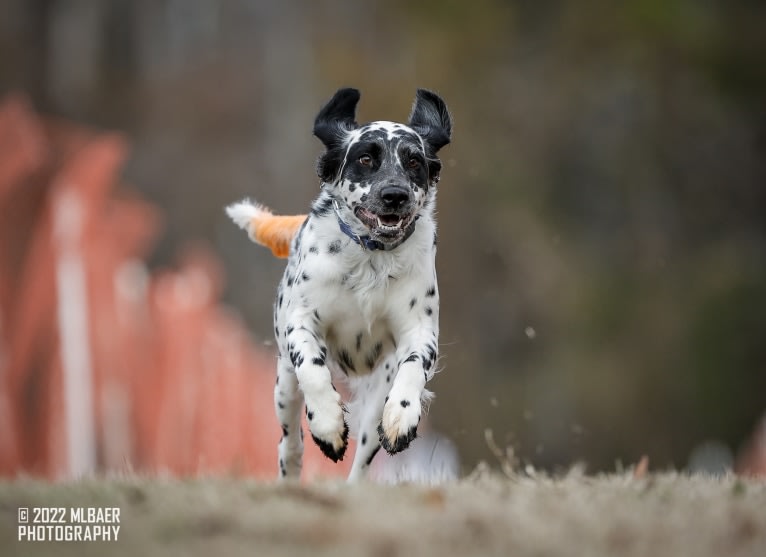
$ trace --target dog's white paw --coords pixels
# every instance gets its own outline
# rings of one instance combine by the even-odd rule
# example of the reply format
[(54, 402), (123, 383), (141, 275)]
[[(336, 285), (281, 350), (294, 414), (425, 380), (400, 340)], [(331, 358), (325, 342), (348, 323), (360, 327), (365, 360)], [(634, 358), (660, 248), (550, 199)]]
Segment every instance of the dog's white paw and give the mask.
[(384, 408), (381, 423), (378, 428), (381, 446), (390, 454), (395, 454), (407, 448), (412, 440), (416, 437), (418, 424), (420, 420), (422, 410), (420, 396), (414, 395), (398, 396), (392, 392), (389, 396)]
[(315, 442), (326, 456), (335, 462), (343, 459), (348, 443), (349, 428), (345, 421), (345, 409), (340, 400), (340, 395), (333, 391), (334, 397), (323, 403), (310, 404), (307, 399), (306, 413), (310, 432)]

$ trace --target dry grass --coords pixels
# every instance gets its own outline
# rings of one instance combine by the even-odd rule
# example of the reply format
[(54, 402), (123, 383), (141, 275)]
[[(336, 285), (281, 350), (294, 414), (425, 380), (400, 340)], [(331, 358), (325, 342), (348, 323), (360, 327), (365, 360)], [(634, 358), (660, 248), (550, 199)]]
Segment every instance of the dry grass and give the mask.
[[(304, 486), (235, 479), (208, 479), (178, 480), (138, 478), (96, 479), (55, 485), (29, 480), (0, 484), (0, 545), (3, 555), (167, 555), (236, 557), (240, 555), (424, 556), (475, 555), (551, 556), (558, 555), (746, 556), (766, 556), (766, 483), (728, 476), (719, 478), (670, 474), (585, 476), (574, 470), (564, 477), (498, 476), (480, 472), (467, 479), (440, 487), (357, 485), (327, 482)], [(117, 506), (122, 509), (120, 541), (116, 542), (42, 544), (16, 541), (17, 508), (21, 506)]]

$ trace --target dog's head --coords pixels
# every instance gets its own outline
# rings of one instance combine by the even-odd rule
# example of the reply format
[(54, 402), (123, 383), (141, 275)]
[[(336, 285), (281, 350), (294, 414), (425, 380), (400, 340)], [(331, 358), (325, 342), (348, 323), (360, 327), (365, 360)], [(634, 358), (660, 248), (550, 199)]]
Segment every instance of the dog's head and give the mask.
[(328, 149), (318, 161), (318, 173), (325, 187), (333, 188), (333, 196), (342, 219), (385, 245), (396, 245), (403, 240), (423, 207), (433, 195), (433, 189), (438, 181), (441, 163), (435, 154), (451, 140), (451, 120), (445, 103), (437, 94), (423, 89), (418, 90), (413, 108), (407, 125), (388, 121), (376, 121), (359, 127), (355, 120), (355, 109), (360, 97), (358, 89), (340, 89), (320, 111), (314, 123), (314, 133)]

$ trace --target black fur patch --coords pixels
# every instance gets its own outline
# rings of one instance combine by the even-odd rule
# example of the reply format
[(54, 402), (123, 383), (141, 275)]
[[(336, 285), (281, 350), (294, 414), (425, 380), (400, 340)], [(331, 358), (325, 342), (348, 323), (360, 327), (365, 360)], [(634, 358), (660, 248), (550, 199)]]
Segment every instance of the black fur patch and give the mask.
[(344, 371), (348, 371), (355, 372), (356, 370), (353, 362), (347, 350), (345, 349), (341, 349), (338, 355), (339, 359), (339, 363), (344, 370)]
[(412, 362), (417, 361), (419, 357), (418, 354), (413, 352), (404, 360), (404, 363)]
[(321, 357), (316, 357), (312, 359), (312, 364), (318, 366), (324, 366), (325, 364), (325, 359)]
[(379, 342), (375, 344), (372, 350), (367, 356), (365, 362), (367, 367), (371, 370), (373, 369), (375, 364), (379, 358), (381, 354), (383, 345)]
[(381, 446), (377, 446), (371, 453), (365, 463), (366, 466), (370, 466), (373, 460), (379, 451)]
[(289, 357), (293, 366), (293, 367), (297, 368), (301, 366), (304, 362), (304, 358), (303, 354), (298, 351), (292, 350), (289, 353)]

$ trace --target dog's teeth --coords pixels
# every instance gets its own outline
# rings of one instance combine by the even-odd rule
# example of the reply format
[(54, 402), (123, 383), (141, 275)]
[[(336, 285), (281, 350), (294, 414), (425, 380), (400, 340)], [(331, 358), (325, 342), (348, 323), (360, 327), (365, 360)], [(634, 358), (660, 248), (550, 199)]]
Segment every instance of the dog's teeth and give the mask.
[(400, 218), (397, 222), (393, 224), (389, 224), (383, 223), (383, 222), (379, 216), (376, 216), (376, 220), (378, 227), (386, 229), (395, 229), (399, 228), (402, 224), (404, 220)]

